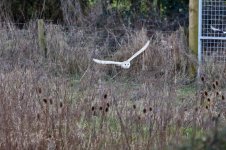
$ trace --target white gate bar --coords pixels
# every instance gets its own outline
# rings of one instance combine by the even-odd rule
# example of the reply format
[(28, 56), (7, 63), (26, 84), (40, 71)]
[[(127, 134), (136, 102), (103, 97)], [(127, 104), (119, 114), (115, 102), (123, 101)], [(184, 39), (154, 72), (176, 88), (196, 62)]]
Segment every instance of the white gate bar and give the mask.
[(226, 35), (225, 33), (225, 37), (216, 37), (202, 36), (200, 38), (201, 40), (204, 39), (217, 40), (226, 40)]

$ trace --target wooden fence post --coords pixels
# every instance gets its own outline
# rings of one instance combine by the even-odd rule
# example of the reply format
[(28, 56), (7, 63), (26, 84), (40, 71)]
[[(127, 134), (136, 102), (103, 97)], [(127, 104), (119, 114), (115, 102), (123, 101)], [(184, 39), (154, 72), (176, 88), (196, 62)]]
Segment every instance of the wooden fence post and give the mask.
[(46, 43), (45, 30), (45, 25), (43, 19), (39, 19), (38, 22), (38, 39), (39, 47), (41, 51), (44, 55), (45, 58), (47, 58), (47, 47)]
[[(189, 48), (191, 49), (192, 53), (196, 55), (197, 57), (198, 53), (198, 10), (199, 12), (198, 7), (199, 0), (190, 0), (189, 3)], [(195, 77), (196, 75), (196, 66), (193, 65), (195, 64), (191, 64), (190, 68), (189, 69), (190, 75), (191, 77)]]

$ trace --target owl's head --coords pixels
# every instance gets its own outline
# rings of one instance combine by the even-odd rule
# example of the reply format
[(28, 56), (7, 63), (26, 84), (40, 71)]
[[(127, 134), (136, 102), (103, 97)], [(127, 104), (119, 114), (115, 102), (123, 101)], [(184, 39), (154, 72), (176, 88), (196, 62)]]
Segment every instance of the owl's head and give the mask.
[(126, 69), (130, 68), (130, 62), (129, 61), (126, 61), (122, 62), (121, 67), (125, 69)]

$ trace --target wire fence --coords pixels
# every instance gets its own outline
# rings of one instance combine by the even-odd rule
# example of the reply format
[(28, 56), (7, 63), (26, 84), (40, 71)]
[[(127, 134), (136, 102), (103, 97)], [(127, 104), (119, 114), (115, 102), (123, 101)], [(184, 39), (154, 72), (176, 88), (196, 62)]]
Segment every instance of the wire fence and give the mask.
[(226, 63), (226, 11), (226, 0), (210, 0), (212, 1), (206, 0), (200, 0), (199, 3), (200, 7), (199, 16), (199, 43), (199, 61), (202, 63), (208, 62), (210, 60), (216, 62), (222, 62)]

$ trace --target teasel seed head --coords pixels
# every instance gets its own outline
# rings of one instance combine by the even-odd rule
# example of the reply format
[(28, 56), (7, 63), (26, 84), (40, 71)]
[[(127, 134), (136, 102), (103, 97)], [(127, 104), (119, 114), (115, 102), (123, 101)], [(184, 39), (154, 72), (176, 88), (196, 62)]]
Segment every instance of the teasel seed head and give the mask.
[(201, 80), (203, 83), (205, 79), (204, 76), (201, 76)]
[(63, 106), (63, 103), (61, 101), (60, 103), (60, 108), (64, 107)]
[(105, 109), (105, 112), (108, 112), (109, 108), (107, 106)]
[(133, 108), (134, 109), (136, 109), (136, 105), (134, 103)]
[(45, 97), (43, 100), (44, 103), (47, 103), (47, 99)]
[(143, 111), (144, 115), (145, 114), (147, 110), (144, 108)]
[(213, 89), (216, 89), (216, 85), (213, 83), (212, 87), (213, 85)]
[(107, 94), (104, 94), (104, 99), (107, 99)]
[(149, 111), (152, 111), (152, 107), (151, 108), (150, 106)]
[(92, 105), (91, 110), (94, 111), (95, 109), (94, 105), (93, 107)]
[(40, 95), (42, 93), (42, 89), (39, 87), (38, 87), (37, 91)]
[(217, 87), (219, 84), (219, 83), (216, 79), (215, 83)]

